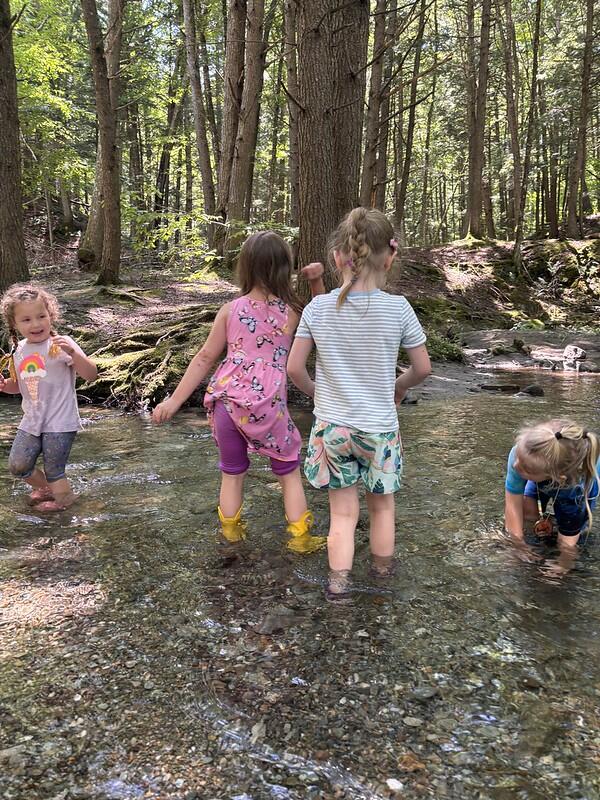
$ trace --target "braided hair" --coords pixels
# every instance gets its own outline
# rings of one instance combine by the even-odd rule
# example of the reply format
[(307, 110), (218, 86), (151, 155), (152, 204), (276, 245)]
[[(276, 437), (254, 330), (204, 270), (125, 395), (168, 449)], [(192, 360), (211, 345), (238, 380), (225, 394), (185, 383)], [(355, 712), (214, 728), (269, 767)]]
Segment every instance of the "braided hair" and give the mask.
[(331, 236), (329, 244), (330, 252), (338, 251), (351, 271), (352, 278), (344, 283), (337, 301), (338, 309), (343, 305), (353, 285), (360, 276), (374, 276), (378, 285), (385, 286), (385, 260), (390, 251), (396, 252), (397, 245), (395, 241), (393, 227), (385, 215), (380, 210), (357, 207), (348, 213)]

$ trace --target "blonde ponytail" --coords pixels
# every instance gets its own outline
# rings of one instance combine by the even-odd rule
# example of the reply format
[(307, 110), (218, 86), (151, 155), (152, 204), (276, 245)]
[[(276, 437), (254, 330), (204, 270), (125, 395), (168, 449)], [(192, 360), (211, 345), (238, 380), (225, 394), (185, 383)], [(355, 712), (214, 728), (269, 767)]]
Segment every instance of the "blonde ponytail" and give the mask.
[(590, 529), (592, 525), (593, 517), (589, 501), (589, 497), (594, 480), (600, 481), (596, 466), (600, 453), (600, 441), (596, 433), (590, 432), (572, 420), (554, 419), (522, 430), (517, 438), (517, 446), (519, 457), (531, 471), (549, 475), (553, 483), (559, 487), (575, 486), (583, 479), (585, 502)]

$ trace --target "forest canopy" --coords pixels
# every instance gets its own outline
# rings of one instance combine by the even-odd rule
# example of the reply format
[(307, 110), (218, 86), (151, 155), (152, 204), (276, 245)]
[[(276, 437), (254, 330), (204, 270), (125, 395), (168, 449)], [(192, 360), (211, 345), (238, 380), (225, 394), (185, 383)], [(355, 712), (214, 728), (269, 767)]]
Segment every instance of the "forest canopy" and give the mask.
[(49, 240), (63, 232), (81, 228), (80, 263), (99, 272), (100, 283), (117, 282), (123, 242), (137, 251), (150, 249), (164, 259), (229, 268), (246, 230), (272, 226), (298, 244), (300, 262), (323, 258), (327, 234), (345, 212), (358, 203), (384, 209), (393, 220), (402, 244), (433, 245), (465, 237), (515, 240), (515, 266), (523, 237), (582, 237), (584, 218), (600, 210), (599, 14), (592, 0), (442, 0), (349, 2), (277, 0), (79, 0), (33, 0), (23, 5), (0, 0), (1, 131), (0, 283), (4, 285), (26, 273), (24, 250), (13, 241), (20, 207), (28, 218), (44, 219)]

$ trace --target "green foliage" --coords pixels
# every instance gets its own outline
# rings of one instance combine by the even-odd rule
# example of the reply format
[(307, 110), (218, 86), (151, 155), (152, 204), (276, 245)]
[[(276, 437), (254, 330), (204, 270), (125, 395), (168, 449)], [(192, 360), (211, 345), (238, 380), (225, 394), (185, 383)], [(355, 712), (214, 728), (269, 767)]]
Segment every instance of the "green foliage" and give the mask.
[(465, 362), (465, 355), (460, 345), (437, 332), (433, 330), (428, 330), (427, 335), (427, 349), (432, 360), (438, 361)]

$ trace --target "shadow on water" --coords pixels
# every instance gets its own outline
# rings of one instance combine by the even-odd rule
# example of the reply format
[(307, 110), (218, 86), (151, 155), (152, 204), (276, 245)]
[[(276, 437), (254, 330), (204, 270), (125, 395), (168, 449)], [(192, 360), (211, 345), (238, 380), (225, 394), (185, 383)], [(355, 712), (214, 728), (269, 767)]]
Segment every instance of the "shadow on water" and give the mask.
[[(246, 507), (250, 537), (239, 551), (224, 550), (216, 541), (215, 505), (219, 481), (216, 452), (204, 419), (190, 412), (163, 429), (154, 429), (146, 419), (95, 409), (86, 411), (86, 431), (76, 441), (70, 474), (82, 498), (73, 509), (56, 517), (37, 515), (6, 473), (6, 460), (19, 409), (9, 401), (0, 403), (0, 787), (5, 798), (293, 798), (384, 798), (396, 791), (409, 798), (600, 798), (598, 712), (600, 692), (600, 570), (595, 546), (590, 546), (571, 575), (550, 583), (536, 564), (523, 564), (499, 536), (505, 462), (516, 429), (524, 422), (565, 413), (598, 428), (598, 384), (592, 379), (557, 380), (547, 377), (545, 398), (531, 399), (477, 395), (401, 408), (406, 460), (404, 487), (398, 498), (398, 575), (377, 587), (367, 572), (368, 521), (361, 518), (356, 559), (356, 604), (340, 609), (324, 602), (325, 554), (300, 557), (286, 551), (281, 495), (271, 473), (256, 462), (249, 480)], [(327, 529), (327, 497), (310, 493), (319, 528)], [(306, 432), (311, 420), (300, 413), (299, 422)]]

